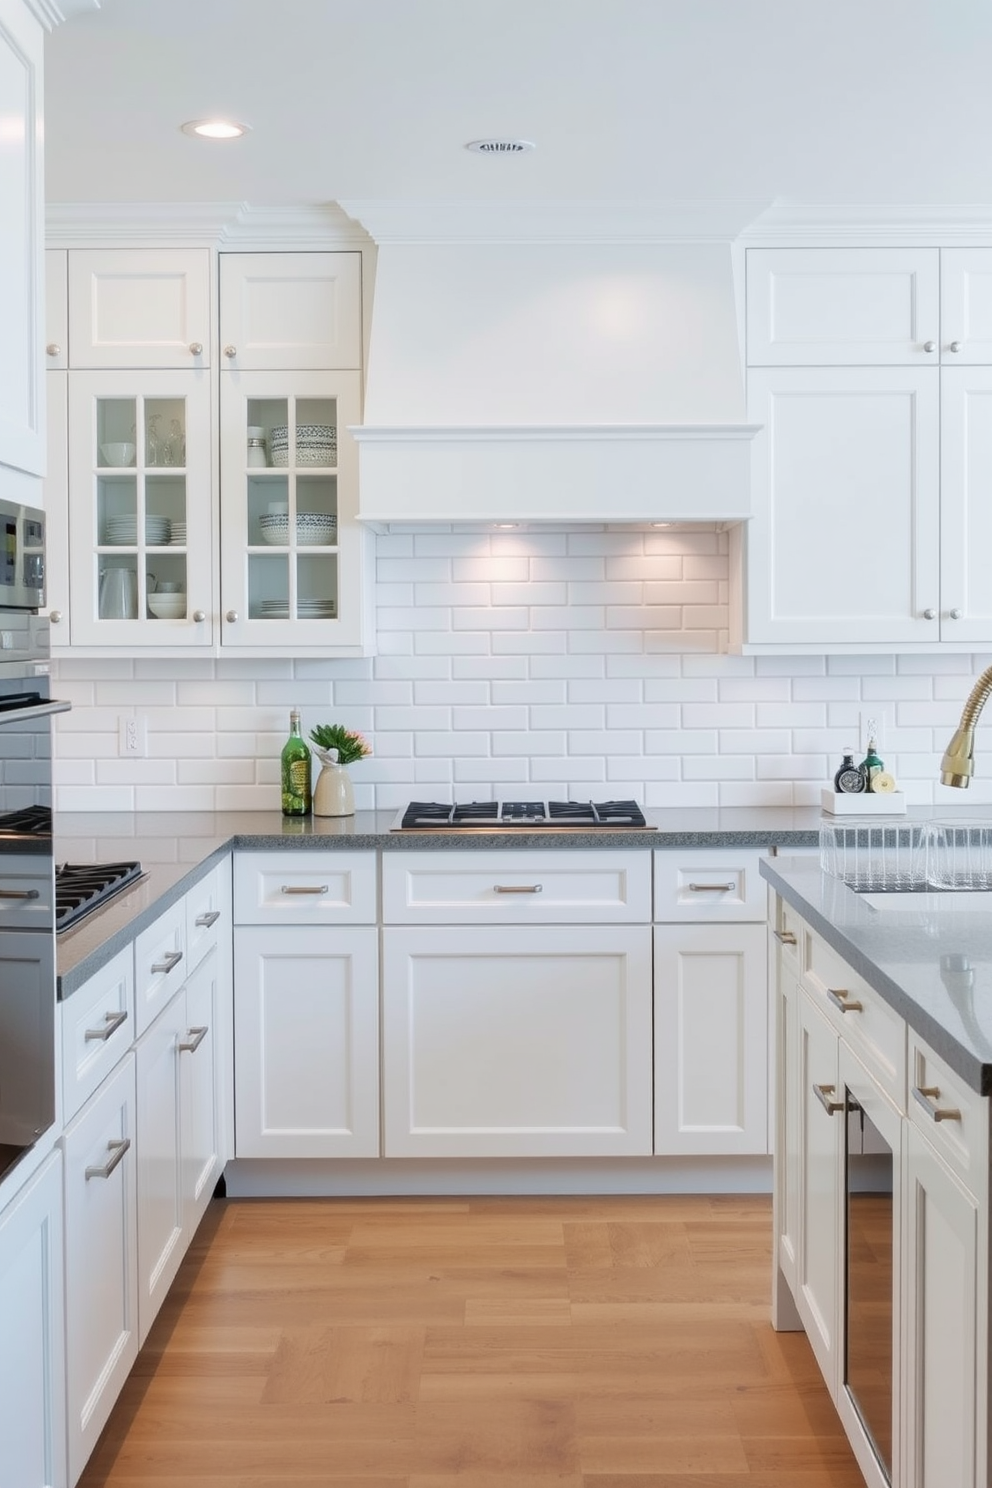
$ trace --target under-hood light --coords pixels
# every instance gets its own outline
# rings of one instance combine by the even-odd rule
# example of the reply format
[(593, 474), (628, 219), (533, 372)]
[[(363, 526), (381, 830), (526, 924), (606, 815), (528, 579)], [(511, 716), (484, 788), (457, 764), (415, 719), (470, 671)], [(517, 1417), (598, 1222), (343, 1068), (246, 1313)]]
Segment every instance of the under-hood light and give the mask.
[(191, 136), (215, 140), (227, 140), (239, 138), (249, 131), (250, 127), (243, 123), (214, 118), (202, 120), (188, 121), (181, 126), (181, 131)]
[(467, 143), (464, 147), (470, 152), (488, 155), (503, 154), (518, 154), (533, 151), (537, 147), (533, 141), (521, 139), (507, 139), (490, 138), (473, 140)]

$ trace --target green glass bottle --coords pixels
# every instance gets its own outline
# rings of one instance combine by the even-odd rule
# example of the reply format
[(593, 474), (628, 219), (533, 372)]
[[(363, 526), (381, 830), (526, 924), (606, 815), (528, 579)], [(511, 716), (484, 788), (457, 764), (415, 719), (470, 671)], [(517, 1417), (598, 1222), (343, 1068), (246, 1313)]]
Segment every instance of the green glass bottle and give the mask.
[(865, 779), (865, 789), (871, 793), (873, 789), (873, 777), (884, 771), (884, 763), (877, 753), (874, 739), (869, 739), (867, 753), (860, 767)]
[(293, 817), (308, 815), (312, 807), (311, 776), (311, 752), (300, 732), (300, 712), (294, 708), (290, 715), (290, 735), (281, 753), (281, 791), (283, 815)]

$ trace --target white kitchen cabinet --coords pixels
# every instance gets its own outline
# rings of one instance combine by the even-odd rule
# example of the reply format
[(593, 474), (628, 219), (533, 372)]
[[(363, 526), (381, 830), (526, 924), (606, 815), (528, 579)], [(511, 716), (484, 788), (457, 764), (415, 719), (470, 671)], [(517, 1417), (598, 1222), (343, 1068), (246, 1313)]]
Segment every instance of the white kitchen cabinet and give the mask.
[(137, 1036), (142, 1034), (168, 1004), (185, 981), (189, 965), (186, 953), (186, 914), (183, 900), (179, 900), (164, 911), (151, 925), (140, 931), (134, 942), (135, 976), (135, 1019)]
[(210, 255), (207, 249), (144, 248), (102, 249), (73, 249), (68, 256), (68, 320), (69, 366), (73, 369), (189, 370), (209, 367), (212, 342)]
[(986, 495), (992, 462), (987, 413), (992, 380), (992, 249), (749, 249), (747, 260), (748, 417), (764, 426), (752, 444), (753, 519), (732, 538), (742, 578), (740, 642), (757, 647), (924, 648), (946, 646), (972, 650), (992, 641), (992, 619), (979, 559), (990, 522)]
[(129, 945), (93, 974), (77, 992), (61, 1004), (62, 1067), (62, 1107), (64, 1122), (72, 1119), (132, 1045), (135, 1035), (133, 950)]
[(68, 1470), (70, 1483), (76, 1483), (138, 1353), (138, 1284), (135, 1167), (135, 1058), (129, 1052), (63, 1133), (66, 1267), (65, 1277)]
[(839, 1036), (804, 993), (799, 994), (796, 1017), (798, 1042), (799, 1238), (796, 1303), (816, 1359), (832, 1395), (836, 1400), (839, 1350), (842, 1216), (843, 1126), (829, 1107), (839, 1100)]
[(239, 1157), (374, 1157), (379, 1155), (379, 1010), (377, 932), (374, 926), (253, 926), (239, 923), (235, 933), (235, 1155)]
[(3, 131), (0, 158), (0, 355), (0, 464), (41, 476), (45, 467), (44, 335), (43, 328), (44, 277), (43, 168), (43, 29), (35, 10), (18, 0), (0, 0), (0, 96), (3, 100)]
[(362, 363), (361, 320), (361, 254), (354, 252), (302, 252), (294, 253), (222, 253), (219, 257), (220, 285), (220, 342), (224, 368), (235, 371), (255, 370), (320, 371), (360, 370)]
[(63, 1310), (63, 1235), (62, 1154), (55, 1150), (0, 1212), (0, 1381), (0, 1488), (66, 1488), (64, 1319)]
[[(213, 642), (213, 620), (210, 392), (206, 371), (68, 373), (70, 641), (83, 646), (202, 648)], [(157, 616), (149, 605), (167, 584), (184, 597), (177, 616)], [(127, 579), (128, 599), (116, 588), (115, 574)]]
[(383, 1058), (384, 1152), (387, 1157), (633, 1156), (651, 1153), (651, 954), (649, 926), (581, 925), (526, 925), (507, 930), (491, 926), (387, 926), (383, 933)]
[(656, 925), (654, 932), (654, 1076), (655, 1080), (654, 1147), (655, 1154), (765, 1154), (768, 1150), (768, 1102), (767, 1011), (764, 924)]
[[(45, 254), (45, 364), (47, 371), (66, 371), (69, 365), (68, 344), (68, 255), (65, 249), (48, 249)], [(64, 443), (64, 429), (59, 431), (59, 436)]]
[(187, 980), (184, 996), (185, 1024), (178, 1046), (180, 1070), (180, 1140), (182, 1218), (186, 1249), (211, 1199), (226, 1159), (223, 1101), (223, 1078), (222, 1035), (225, 1026), (220, 1005), (230, 985), (224, 962), (230, 959), (230, 949), (215, 946), (202, 958)]

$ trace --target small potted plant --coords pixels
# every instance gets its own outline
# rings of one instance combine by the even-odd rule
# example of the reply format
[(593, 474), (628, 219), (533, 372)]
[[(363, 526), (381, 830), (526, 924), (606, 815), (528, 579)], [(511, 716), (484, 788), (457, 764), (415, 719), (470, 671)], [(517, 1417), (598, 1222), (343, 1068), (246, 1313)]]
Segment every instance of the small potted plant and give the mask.
[(343, 817), (353, 815), (355, 810), (352, 784), (346, 766), (372, 755), (372, 748), (362, 734), (338, 724), (315, 726), (309, 734), (321, 763), (321, 769), (313, 790), (313, 815), (325, 817)]

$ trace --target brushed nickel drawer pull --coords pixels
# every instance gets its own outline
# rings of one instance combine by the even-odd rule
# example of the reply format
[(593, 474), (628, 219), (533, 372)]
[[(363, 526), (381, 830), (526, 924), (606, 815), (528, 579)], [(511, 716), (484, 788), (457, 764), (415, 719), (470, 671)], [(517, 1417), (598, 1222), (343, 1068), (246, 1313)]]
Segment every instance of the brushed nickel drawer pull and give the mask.
[(813, 1093), (828, 1115), (832, 1115), (844, 1109), (844, 1102), (831, 1099), (837, 1090), (834, 1084), (818, 1084), (814, 1083), (812, 1087)]
[(493, 891), (498, 894), (537, 894), (543, 892), (543, 885), (540, 884), (532, 885), (508, 886), (496, 884)]
[(153, 974), (169, 974), (179, 963), (183, 958), (182, 950), (169, 952), (161, 962), (154, 963), (150, 969)]
[(87, 1166), (84, 1175), (86, 1180), (93, 1178), (108, 1178), (119, 1164), (132, 1144), (129, 1138), (107, 1142), (107, 1148), (110, 1155), (106, 1163), (102, 1165)]
[(914, 1098), (934, 1122), (940, 1122), (946, 1120), (953, 1120), (960, 1121), (962, 1117), (960, 1110), (953, 1108), (940, 1108), (930, 1103), (940, 1098), (940, 1087), (924, 1087), (914, 1086), (912, 1092)]
[(856, 1000), (848, 1000), (850, 995), (846, 989), (836, 989), (826, 988), (827, 995), (832, 1004), (838, 1008), (843, 1014), (852, 1011), (863, 1011), (863, 1004)]
[(179, 1041), (177, 1045), (179, 1052), (195, 1052), (209, 1031), (209, 1026), (198, 1026), (188, 1029), (186, 1038)]
[(797, 946), (797, 939), (794, 933), (790, 931), (783, 931), (775, 930), (773, 933), (776, 939), (784, 945), (793, 946)]
[(728, 883), (698, 884), (700, 883), (690, 882), (687, 888), (692, 892), (726, 892), (731, 891), (736, 888), (736, 884), (732, 882)]
[(220, 916), (220, 911), (208, 911), (197, 917), (195, 921), (196, 927), (210, 928)]
[(106, 1012), (104, 1016), (106, 1021), (102, 1027), (95, 1029), (86, 1028), (85, 1033), (85, 1041), (107, 1041), (114, 1032), (127, 1020), (128, 1014), (127, 1010), (121, 1010), (114, 1012)]
[(318, 886), (291, 886), (283, 885), (280, 893), (288, 895), (323, 895), (329, 893), (329, 885), (325, 884)]
[(27, 900), (33, 900), (40, 898), (40, 891), (36, 889), (18, 890), (0, 889), (0, 898), (8, 899)]

